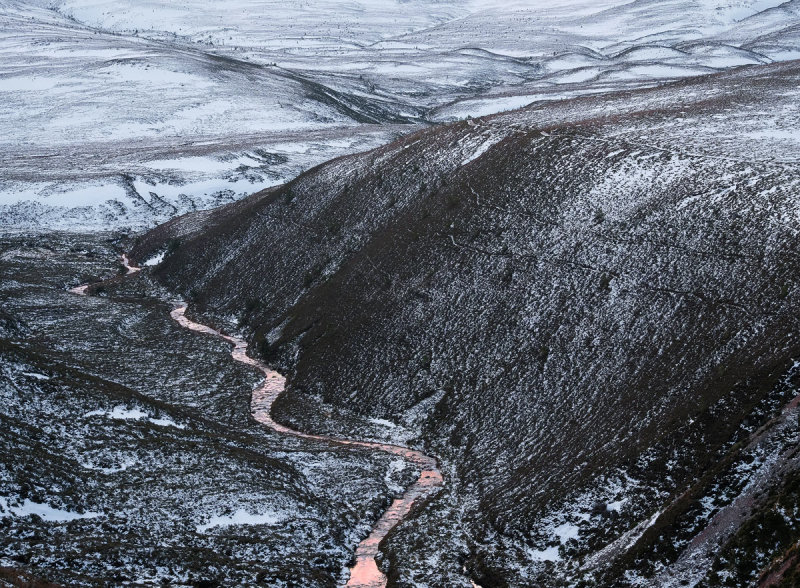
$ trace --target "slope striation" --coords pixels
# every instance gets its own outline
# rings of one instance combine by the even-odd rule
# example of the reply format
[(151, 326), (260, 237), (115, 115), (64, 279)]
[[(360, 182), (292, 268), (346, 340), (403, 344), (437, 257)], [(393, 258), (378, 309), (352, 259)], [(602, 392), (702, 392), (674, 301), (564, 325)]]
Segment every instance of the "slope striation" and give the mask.
[[(344, 425), (324, 418), (319, 406), (402, 423), (446, 461), (448, 489), (383, 543), (391, 578), (400, 585), (467, 585), (467, 574), (484, 586), (552, 584), (562, 581), (638, 583), (661, 573), (661, 583), (704, 576), (712, 562), (697, 557), (687, 571), (680, 554), (712, 518), (757, 479), (771, 489), (794, 467), (784, 453), (797, 406), (779, 409), (796, 394), (792, 366), (800, 351), (797, 305), (798, 193), (800, 186), (800, 126), (797, 109), (800, 62), (747, 67), (642, 90), (583, 97), (423, 130), (375, 150), (330, 161), (289, 182), (215, 211), (180, 217), (141, 237), (131, 255), (139, 262), (159, 254), (153, 275), (212, 321), (240, 324), (265, 359), (288, 373), (288, 394), (273, 411), (278, 419), (318, 433)], [(747, 508), (732, 519), (731, 533), (750, 516)], [(786, 468), (771, 468), (765, 446)], [(721, 532), (713, 541), (724, 544), (731, 536)]]

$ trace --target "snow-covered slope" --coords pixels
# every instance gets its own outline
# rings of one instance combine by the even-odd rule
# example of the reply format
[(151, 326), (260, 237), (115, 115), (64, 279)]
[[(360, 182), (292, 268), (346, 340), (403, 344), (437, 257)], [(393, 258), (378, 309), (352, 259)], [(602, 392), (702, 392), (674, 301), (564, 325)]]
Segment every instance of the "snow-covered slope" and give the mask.
[(142, 227), (192, 209), (213, 206), (294, 177), (300, 171), (338, 155), (368, 149), (414, 127), (389, 126), (489, 114), (544, 100), (642, 86), (737, 66), (788, 59), (799, 55), (800, 10), (798, 1), (602, 0), (519, 1), (507, 3), (483, 0), (460, 2), (373, 0), (286, 3), (275, 0), (237, 0), (232, 2), (100, 0), (0, 0), (0, 223), (6, 227)]
[(148, 226), (181, 212), (217, 205), (295, 176), (300, 171), (340, 154), (385, 142), (397, 132), (392, 126), (378, 129), (364, 123), (392, 121), (379, 105), (361, 110), (355, 100), (323, 90), (295, 75), (184, 47), (177, 48), (162, 42), (104, 33), (78, 25), (56, 13), (15, 2), (4, 2), (0, 14), (0, 212), (4, 225), (24, 228), (50, 226), (78, 229), (113, 225)]

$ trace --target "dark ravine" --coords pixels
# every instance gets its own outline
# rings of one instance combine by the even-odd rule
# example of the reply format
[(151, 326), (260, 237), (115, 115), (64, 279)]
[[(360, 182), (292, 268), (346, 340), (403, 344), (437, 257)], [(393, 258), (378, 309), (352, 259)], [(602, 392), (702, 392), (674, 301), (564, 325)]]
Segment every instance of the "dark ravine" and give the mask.
[[(435, 458), (413, 449), (395, 444), (344, 439), (306, 433), (292, 429), (275, 421), (270, 413), (273, 405), (285, 388), (285, 378), (278, 372), (269, 368), (265, 363), (247, 355), (248, 344), (243, 339), (223, 333), (186, 317), (187, 304), (179, 304), (171, 311), (171, 317), (183, 327), (199, 333), (220, 337), (233, 346), (231, 354), (234, 360), (255, 368), (264, 374), (264, 382), (252, 391), (251, 414), (255, 420), (276, 432), (322, 443), (380, 451), (400, 456), (420, 469), (419, 477), (401, 496), (396, 498), (376, 523), (369, 535), (358, 546), (355, 553), (355, 565), (351, 567), (347, 586), (353, 588), (384, 588), (388, 580), (376, 563), (379, 545), (392, 529), (404, 520), (415, 506), (419, 506), (443, 486), (444, 481)], [(131, 263), (127, 255), (123, 254), (120, 259), (128, 274), (139, 273), (142, 268)], [(86, 296), (90, 283), (72, 288), (70, 292)]]
[[(657, 575), (667, 578), (697, 529), (742, 488), (731, 480), (759, 474), (736, 461), (754, 458), (740, 444), (782, 404), (767, 400), (800, 353), (797, 195), (800, 190), (800, 152), (797, 145), (800, 61), (739, 69), (653, 88), (539, 104), (519, 111), (427, 129), (370, 152), (333, 160), (288, 183), (219, 209), (180, 217), (140, 237), (130, 253), (137, 262), (165, 252), (152, 275), (216, 324), (237, 319), (252, 349), (287, 376), (287, 392), (275, 406), (276, 417), (298, 429), (334, 435), (340, 430), (318, 411), (319, 401), (344, 412), (401, 422), (454, 468), (445, 490), (381, 545), (397, 586), (468, 585), (466, 574), (485, 586), (642, 583)], [(683, 496), (687, 496), (629, 546), (588, 570), (582, 563)]]

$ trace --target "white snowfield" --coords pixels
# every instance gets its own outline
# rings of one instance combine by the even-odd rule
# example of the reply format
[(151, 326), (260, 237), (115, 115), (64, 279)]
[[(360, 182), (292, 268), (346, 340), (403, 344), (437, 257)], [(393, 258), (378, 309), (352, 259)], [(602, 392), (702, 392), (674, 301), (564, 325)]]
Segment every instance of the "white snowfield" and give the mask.
[(208, 523), (196, 527), (197, 533), (203, 533), (214, 527), (225, 527), (237, 525), (271, 525), (279, 523), (285, 519), (285, 515), (277, 512), (271, 511), (259, 514), (251, 514), (247, 510), (239, 508), (231, 516), (212, 516)]
[(737, 66), (800, 58), (800, 0), (598, 0), (465, 1), (321, 0), (309, 3), (266, 0), (201, 1), (67, 0), (0, 0), (0, 228), (143, 228), (187, 211), (215, 206), (290, 179), (303, 170), (336, 156), (373, 147), (423, 123), (489, 114), (544, 100), (653, 84)]
[(84, 418), (98, 416), (103, 416), (115, 420), (139, 420), (146, 419), (151, 423), (160, 426), (168, 426), (180, 429), (186, 428), (186, 426), (178, 423), (168, 417), (155, 418), (148, 413), (136, 408), (128, 409), (121, 405), (114, 407), (111, 411), (97, 410), (85, 413)]
[(0, 518), (8, 516), (23, 517), (31, 515), (36, 515), (48, 522), (67, 522), (80, 519), (96, 518), (103, 515), (101, 513), (88, 511), (84, 513), (80, 513), (54, 508), (46, 504), (37, 503), (28, 499), (23, 500), (18, 504), (9, 504), (8, 498), (0, 497)]

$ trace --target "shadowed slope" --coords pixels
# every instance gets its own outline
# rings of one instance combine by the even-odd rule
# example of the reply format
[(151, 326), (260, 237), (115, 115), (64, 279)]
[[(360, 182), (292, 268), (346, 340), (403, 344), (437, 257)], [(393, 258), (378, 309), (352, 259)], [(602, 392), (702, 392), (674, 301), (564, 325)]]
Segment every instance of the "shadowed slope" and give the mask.
[[(447, 571), (424, 570), (425, 557), (437, 556), (442, 569), (469, 567), (483, 585), (516, 585), (596, 573), (608, 560), (580, 572), (577, 563), (678, 497), (708, 469), (730, 456), (736, 436), (765, 416), (759, 408), (800, 349), (797, 306), (797, 196), (800, 185), (797, 104), (800, 63), (753, 67), (649, 90), (578, 99), (423, 131), (371, 152), (332, 161), (285, 185), (217, 211), (179, 218), (145, 235), (132, 254), (140, 261), (162, 249), (170, 252), (154, 272), (166, 285), (183, 293), (199, 310), (221, 321), (236, 316), (269, 361), (289, 370), (289, 395), (277, 417), (311, 429), (330, 425), (309, 411), (309, 395), (362, 414), (400, 421), (412, 427), (453, 465), (453, 488), (388, 543), (397, 581), (435, 585)], [(644, 557), (662, 567), (678, 556), (658, 554)], [(646, 575), (653, 571), (637, 560), (623, 564)]]

